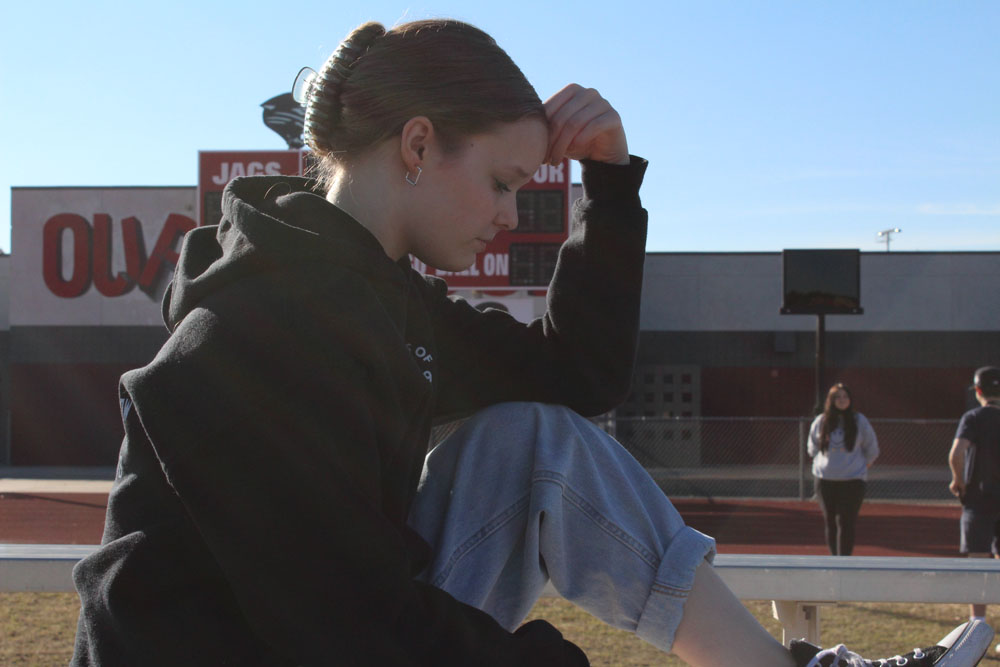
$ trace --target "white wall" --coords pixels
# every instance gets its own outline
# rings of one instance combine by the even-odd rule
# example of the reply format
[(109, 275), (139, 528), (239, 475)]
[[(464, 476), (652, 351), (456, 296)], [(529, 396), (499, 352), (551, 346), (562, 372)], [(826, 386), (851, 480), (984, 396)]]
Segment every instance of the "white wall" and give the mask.
[[(195, 187), (75, 188), (52, 187), (48, 188), (12, 188), (12, 245), (10, 273), (9, 321), (15, 326), (161, 326), (160, 299), (174, 268), (173, 262), (164, 262), (147, 292), (136, 287), (121, 295), (111, 297), (100, 293), (91, 282), (82, 293), (71, 297), (57, 295), (45, 281), (43, 268), (46, 255), (52, 261), (55, 246), (60, 248), (59, 277), (68, 281), (75, 271), (74, 243), (86, 243), (78, 235), (65, 230), (47, 250), (44, 229), (60, 216), (68, 214), (83, 219), (92, 232), (98, 216), (110, 216), (111, 240), (110, 244), (111, 274), (117, 275), (127, 270), (123, 238), (123, 221), (133, 217), (139, 221), (143, 242), (141, 272), (154, 253), (169, 219), (180, 220), (194, 226)], [(90, 263), (97, 253), (107, 254), (107, 249), (91, 247), (86, 254)], [(173, 235), (172, 252), (180, 248), (179, 236)]]

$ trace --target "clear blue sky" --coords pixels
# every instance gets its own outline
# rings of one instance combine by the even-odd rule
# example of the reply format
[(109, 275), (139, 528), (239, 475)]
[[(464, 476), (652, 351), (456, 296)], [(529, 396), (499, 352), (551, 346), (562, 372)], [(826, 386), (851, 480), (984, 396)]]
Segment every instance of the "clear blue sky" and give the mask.
[(642, 195), (651, 217), (649, 251), (775, 251), (783, 248), (840, 247), (882, 250), (876, 232), (898, 226), (892, 250), (1000, 250), (1000, 1), (670, 1), (407, 2), (388, 0), (265, 2), (261, 1), (9, 2), (0, 27), (0, 148), (0, 248), (10, 252), (10, 187), (37, 185), (195, 185), (197, 150), (282, 149), (285, 143), (262, 123), (259, 103), (288, 89), (300, 66), (319, 67), (346, 32), (365, 20), (395, 21), (453, 15), (489, 31), (520, 65), (544, 99), (570, 81), (597, 88), (617, 106), (624, 120), (632, 151), (651, 160)]

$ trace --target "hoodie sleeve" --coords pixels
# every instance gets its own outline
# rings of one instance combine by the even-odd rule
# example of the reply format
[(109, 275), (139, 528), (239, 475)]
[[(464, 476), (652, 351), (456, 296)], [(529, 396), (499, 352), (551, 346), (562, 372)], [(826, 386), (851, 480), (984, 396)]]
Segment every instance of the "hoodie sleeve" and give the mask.
[(529, 624), (512, 635), (487, 614), (461, 603), (439, 589), (413, 582), (414, 565), (405, 531), (382, 512), (380, 481), (386, 473), (376, 437), (381, 424), (369, 398), (382, 391), (359, 362), (372, 334), (342, 312), (317, 322), (316, 308), (287, 297), (287, 289), (270, 294), (243, 283), (243, 298), (208, 300), (187, 316), (151, 366), (126, 375), (122, 384), (166, 476), (255, 636), (294, 665), (322, 665), (339, 656), (348, 664), (409, 665), (587, 665), (586, 657), (548, 624)]
[(526, 326), (505, 313), (495, 310), (481, 313), (462, 300), (446, 299), (446, 286), (438, 280), (430, 283), (437, 292), (428, 299), (434, 321), (441, 381), (437, 409), (440, 415), (468, 412), (493, 403), (515, 400), (525, 400), (564, 404), (585, 415), (601, 414), (621, 403), (629, 393), (637, 345), (647, 221), (638, 193), (648, 162), (633, 155), (629, 165), (614, 165), (584, 161), (581, 166), (585, 196), (574, 204), (570, 235), (560, 250), (556, 269), (548, 290), (546, 314)]

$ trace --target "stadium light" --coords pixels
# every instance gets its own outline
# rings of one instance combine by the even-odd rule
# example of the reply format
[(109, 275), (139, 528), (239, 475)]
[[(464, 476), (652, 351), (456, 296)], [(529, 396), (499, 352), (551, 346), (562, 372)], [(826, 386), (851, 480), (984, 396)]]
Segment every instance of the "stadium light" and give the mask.
[(886, 247), (886, 252), (888, 253), (890, 249), (891, 235), (895, 233), (900, 233), (902, 230), (899, 228), (893, 228), (880, 231), (877, 235), (880, 239), (884, 239), (884, 241), (879, 241), (885, 243)]

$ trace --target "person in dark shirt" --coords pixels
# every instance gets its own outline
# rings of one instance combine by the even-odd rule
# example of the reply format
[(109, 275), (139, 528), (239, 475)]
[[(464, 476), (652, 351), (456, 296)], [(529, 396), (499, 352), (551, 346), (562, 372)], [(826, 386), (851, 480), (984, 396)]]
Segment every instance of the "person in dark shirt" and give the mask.
[[(973, 386), (979, 406), (964, 412), (957, 429), (949, 455), (949, 464), (952, 475), (949, 490), (962, 502), (960, 552), (970, 557), (987, 558), (997, 555), (996, 527), (1000, 517), (1000, 368), (988, 366), (975, 370)], [(970, 619), (985, 619), (986, 604), (972, 604), (970, 608)]]
[[(76, 566), (73, 577), (82, 602), (73, 665), (387, 665), (551, 667), (588, 665), (587, 656), (546, 621), (522, 622), (546, 582), (589, 612), (697, 665), (741, 664), (791, 667), (855, 659), (843, 646), (825, 652), (802, 642), (789, 651), (762, 628), (711, 569), (715, 541), (689, 528), (643, 468), (616, 442), (584, 417), (603, 413), (622, 401), (629, 389), (636, 348), (647, 217), (638, 195), (647, 161), (630, 154), (621, 116), (598, 92), (572, 83), (543, 103), (517, 67), (488, 34), (456, 20), (428, 20), (386, 28), (373, 22), (355, 29), (303, 89), (307, 143), (321, 167), (318, 180), (277, 176), (236, 179), (224, 191), (222, 223), (189, 232), (162, 308), (171, 336), (149, 365), (124, 374), (119, 387), (125, 433), (101, 548)], [(562, 245), (542, 316), (527, 325), (496, 309), (479, 310), (449, 295), (446, 283), (411, 269), (411, 257), (444, 271), (465, 271), (494, 236), (517, 228), (517, 192), (544, 163), (559, 164), (566, 158), (580, 160), (584, 196), (574, 207), (570, 238)], [(993, 635), (986, 624), (972, 622), (911, 661), (930, 666), (946, 655), (954, 667), (971, 667)], [(426, 454), (432, 423), (465, 419), (453, 434)]]

